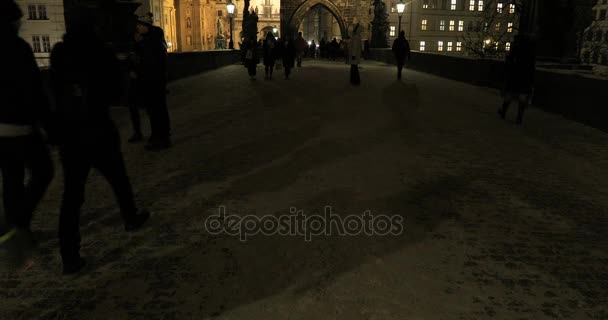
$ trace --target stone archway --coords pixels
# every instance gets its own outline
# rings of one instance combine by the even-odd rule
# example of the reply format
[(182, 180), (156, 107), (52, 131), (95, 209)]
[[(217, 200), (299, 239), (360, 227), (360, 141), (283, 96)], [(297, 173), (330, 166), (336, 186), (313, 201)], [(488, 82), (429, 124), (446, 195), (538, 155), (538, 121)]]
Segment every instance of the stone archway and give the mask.
[(292, 14), (291, 14), (287, 20), (287, 24), (282, 21), (281, 25), (284, 34), (286, 32), (295, 35), (302, 20), (309, 10), (315, 6), (320, 5), (327, 9), (334, 17), (339, 25), (341, 33), (343, 38), (348, 35), (348, 31), (346, 22), (343, 14), (336, 4), (330, 0), (306, 0), (296, 7)]

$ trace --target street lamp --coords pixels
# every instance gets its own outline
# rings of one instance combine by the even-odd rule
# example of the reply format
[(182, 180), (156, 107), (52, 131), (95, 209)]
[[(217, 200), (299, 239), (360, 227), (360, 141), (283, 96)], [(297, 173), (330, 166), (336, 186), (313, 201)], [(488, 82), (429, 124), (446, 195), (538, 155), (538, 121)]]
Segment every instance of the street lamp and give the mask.
[[(399, 1), (397, 5), (397, 9), (399, 17), (399, 22), (398, 33), (400, 33), (401, 29), (401, 24), (402, 16), (404, 12), (405, 8), (405, 4), (403, 0), (399, 0)], [(410, 22), (411, 24), (411, 21)]]
[(235, 5), (233, 4), (231, 0), (228, 0), (227, 6), (227, 10), (229, 15), (230, 21), (230, 34), (229, 49), (234, 49), (233, 36), (233, 17), (235, 9)]
[(273, 30), (273, 34), (274, 34), (276, 38), (277, 36), (278, 29), (275, 25), (272, 30)]

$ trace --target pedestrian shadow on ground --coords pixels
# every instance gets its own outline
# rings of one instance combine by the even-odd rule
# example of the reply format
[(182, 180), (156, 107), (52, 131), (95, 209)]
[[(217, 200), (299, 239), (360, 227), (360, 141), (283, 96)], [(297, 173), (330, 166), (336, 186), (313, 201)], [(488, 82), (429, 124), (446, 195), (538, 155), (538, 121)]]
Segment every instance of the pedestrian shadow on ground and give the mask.
[(411, 82), (397, 80), (393, 82), (383, 90), (382, 98), (382, 102), (385, 107), (391, 111), (396, 119), (397, 120), (403, 121), (408, 119), (407, 114), (418, 109), (420, 102), (419, 91), (418, 87), (415, 83)]

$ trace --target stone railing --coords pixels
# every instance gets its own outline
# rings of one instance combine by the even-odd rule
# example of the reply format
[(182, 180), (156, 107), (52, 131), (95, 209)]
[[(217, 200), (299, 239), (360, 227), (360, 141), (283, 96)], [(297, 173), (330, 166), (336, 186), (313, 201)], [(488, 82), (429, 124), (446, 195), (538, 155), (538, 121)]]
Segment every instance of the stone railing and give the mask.
[(240, 50), (214, 50), (212, 51), (189, 52), (177, 53), (170, 53), (168, 57), (168, 77), (170, 81), (194, 75), (203, 72), (219, 68), (225, 66), (238, 63), (241, 61)]
[[(608, 132), (608, 109), (606, 102), (608, 98), (608, 80), (570, 71), (560, 71), (545, 69), (538, 67), (535, 74), (535, 89), (533, 105), (546, 111), (560, 114), (568, 118), (603, 130)], [(407, 68), (463, 82), (500, 89), (503, 87), (504, 65), (503, 61), (477, 59), (418, 52), (412, 52), (411, 59), (406, 65)], [(370, 53), (370, 59), (391, 64), (395, 63), (394, 57), (390, 49), (372, 49)]]

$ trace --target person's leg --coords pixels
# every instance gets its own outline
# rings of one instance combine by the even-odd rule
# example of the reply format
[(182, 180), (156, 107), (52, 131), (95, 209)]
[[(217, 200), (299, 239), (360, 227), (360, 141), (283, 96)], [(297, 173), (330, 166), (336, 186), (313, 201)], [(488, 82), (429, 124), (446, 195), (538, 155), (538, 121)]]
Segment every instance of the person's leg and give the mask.
[(149, 213), (145, 211), (139, 214), (135, 202), (131, 184), (129, 180), (120, 146), (119, 141), (115, 139), (109, 139), (102, 144), (101, 148), (97, 148), (95, 159), (93, 166), (104, 176), (111, 186), (116, 198), (127, 231), (133, 231), (142, 226), (145, 221), (149, 218)]
[(272, 77), (275, 65), (273, 64), (275, 63), (272, 63), (269, 68), (269, 79), (272, 79)]
[(528, 106), (528, 102), (529, 98), (527, 94), (523, 94), (519, 95), (519, 105), (516, 123), (520, 124), (524, 121), (523, 120), (524, 113)]
[(85, 185), (91, 165), (86, 151), (78, 147), (69, 147), (61, 150), (61, 161), (63, 166), (64, 176), (64, 190), (59, 221), (59, 239), (60, 251), (64, 267), (64, 273), (69, 273), (78, 271), (81, 260), (79, 251), (80, 249), (81, 238), (79, 229), (80, 217), (80, 211), (84, 201)]
[(403, 62), (398, 62), (398, 76), (397, 76), (399, 80), (402, 78), (402, 72), (403, 66)]
[(507, 92), (505, 92), (502, 106), (498, 111), (499, 114), (502, 119), (505, 119), (507, 111), (511, 103), (512, 96), (511, 93)]
[(2, 173), (3, 197), (4, 208), (8, 229), (17, 228), (29, 230), (29, 222), (24, 218), (25, 190), (24, 182), (25, 176), (25, 169), (22, 151), (18, 146), (17, 142), (4, 138), (0, 143), (1, 152), (0, 167)]
[(25, 188), (25, 193), (24, 197), (25, 201), (23, 216), (24, 221), (29, 225), (35, 210), (45, 193), (54, 176), (54, 169), (48, 148), (44, 143), (41, 137), (37, 136), (30, 138), (32, 139), (31, 144), (29, 144), (25, 154), (25, 165), (30, 173), (30, 179)]

